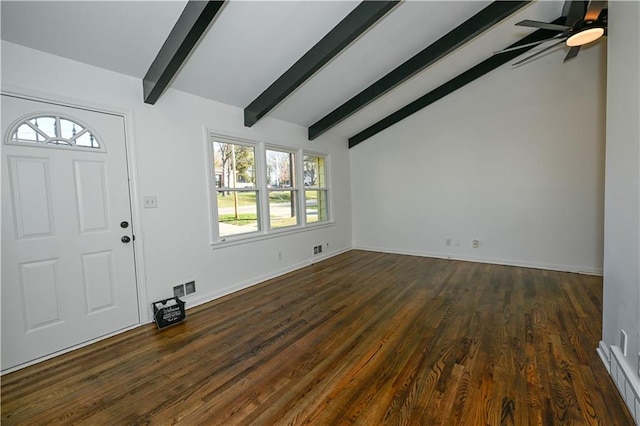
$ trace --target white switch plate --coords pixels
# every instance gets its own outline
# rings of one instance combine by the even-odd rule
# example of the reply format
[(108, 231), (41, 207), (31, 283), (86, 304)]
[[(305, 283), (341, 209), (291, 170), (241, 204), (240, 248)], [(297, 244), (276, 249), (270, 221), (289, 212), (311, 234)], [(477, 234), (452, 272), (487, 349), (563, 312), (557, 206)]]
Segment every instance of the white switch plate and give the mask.
[(144, 208), (157, 208), (157, 197), (155, 196), (145, 196), (143, 200), (144, 204)]

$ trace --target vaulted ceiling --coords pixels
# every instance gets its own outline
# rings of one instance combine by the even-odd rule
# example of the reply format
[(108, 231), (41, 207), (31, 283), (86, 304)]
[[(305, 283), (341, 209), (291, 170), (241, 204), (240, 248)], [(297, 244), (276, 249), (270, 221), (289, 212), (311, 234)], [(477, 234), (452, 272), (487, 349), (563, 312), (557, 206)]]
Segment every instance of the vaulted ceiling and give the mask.
[[(244, 109), (359, 5), (357, 1), (232, 1), (222, 6), (171, 82), (169, 87)], [(187, 1), (41, 1), (2, 1), (1, 39), (138, 78), (143, 79), (185, 7)], [(309, 127), (406, 61), (491, 4), (487, 1), (402, 1), (393, 7), (267, 113), (272, 117)], [(551, 22), (562, 14), (563, 1), (538, 1), (526, 5), (426, 68), (333, 127), (332, 131), (347, 138), (352, 137), (493, 55), (494, 51), (504, 48), (532, 33), (534, 29), (513, 26), (516, 22), (527, 19)], [(562, 45), (548, 52), (561, 62), (567, 50)]]

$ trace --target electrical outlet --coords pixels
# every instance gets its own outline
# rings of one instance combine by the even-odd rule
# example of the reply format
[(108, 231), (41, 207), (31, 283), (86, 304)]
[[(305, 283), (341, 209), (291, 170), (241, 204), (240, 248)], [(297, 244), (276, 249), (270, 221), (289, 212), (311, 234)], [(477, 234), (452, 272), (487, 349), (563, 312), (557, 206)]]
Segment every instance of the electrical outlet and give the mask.
[(283, 251), (278, 251), (277, 254), (277, 260), (282, 260), (283, 257), (282, 252)]
[(157, 197), (155, 196), (145, 196), (143, 199), (144, 204), (144, 208), (157, 208)]
[(450, 246), (452, 245), (452, 241), (451, 238), (447, 238), (445, 241), (446, 246)]
[(192, 294), (196, 292), (196, 286), (195, 281), (191, 281), (184, 284), (185, 290), (186, 295)]
[(474, 248), (478, 248), (479, 246), (479, 240), (472, 240), (472, 247)]
[(622, 329), (621, 328), (620, 343), (620, 349), (622, 350), (623, 356), (627, 357), (627, 333)]

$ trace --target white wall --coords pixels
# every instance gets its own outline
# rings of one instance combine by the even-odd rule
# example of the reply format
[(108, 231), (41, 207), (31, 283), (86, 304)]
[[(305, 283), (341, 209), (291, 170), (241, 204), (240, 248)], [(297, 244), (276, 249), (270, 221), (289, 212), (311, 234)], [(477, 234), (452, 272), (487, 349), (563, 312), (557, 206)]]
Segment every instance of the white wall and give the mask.
[[(582, 51), (576, 60), (563, 65), (564, 52), (558, 51), (516, 69), (507, 64), (351, 149), (352, 186), (354, 247), (394, 252), (595, 273), (602, 273), (605, 112), (605, 45), (601, 44)], [(479, 240), (479, 249), (472, 248), (473, 239)], [(448, 238), (452, 239), (452, 246), (445, 245)]]
[[(84, 105), (101, 107), (133, 114), (132, 134), (137, 160), (137, 203), (145, 195), (157, 195), (158, 209), (140, 209), (143, 235), (138, 229), (136, 242), (143, 245), (144, 258), (142, 262), (144, 275), (139, 282), (149, 302), (172, 296), (172, 286), (196, 279), (197, 293), (185, 298), (188, 306), (208, 300), (307, 264), (320, 258), (313, 256), (312, 246), (329, 243), (325, 250), (325, 257), (351, 248), (351, 216), (350, 205), (348, 152), (345, 139), (329, 135), (312, 143), (307, 141), (305, 128), (269, 118), (264, 119), (250, 129), (243, 127), (243, 110), (170, 89), (153, 106), (142, 103), (142, 84), (139, 80), (2, 41), (2, 85), (4, 89), (17, 87), (27, 93), (40, 92), (53, 99), (72, 100)], [(205, 127), (230, 135), (265, 141), (285, 146), (308, 149), (330, 154), (334, 226), (221, 249), (211, 250), (210, 243), (205, 152)], [(283, 259), (277, 260), (277, 251), (282, 251)]]
[[(620, 346), (620, 330), (624, 329), (628, 336), (626, 363), (640, 383), (638, 375), (638, 353), (640, 349), (640, 137), (640, 26), (640, 3), (611, 1), (609, 5), (609, 18), (610, 26), (608, 34), (609, 52), (608, 63), (606, 168), (605, 207), (604, 280), (603, 335), (604, 344)], [(640, 384), (635, 391), (640, 395)], [(636, 418), (640, 420), (640, 409)]]

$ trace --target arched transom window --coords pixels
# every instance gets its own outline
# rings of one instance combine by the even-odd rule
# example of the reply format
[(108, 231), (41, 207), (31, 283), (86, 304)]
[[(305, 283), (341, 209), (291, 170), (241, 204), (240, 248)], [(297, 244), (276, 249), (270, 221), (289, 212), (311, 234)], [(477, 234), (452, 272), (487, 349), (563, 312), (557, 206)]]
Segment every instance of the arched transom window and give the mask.
[(40, 115), (27, 118), (17, 123), (13, 128), (10, 134), (9, 143), (25, 144), (32, 144), (49, 146), (53, 145), (57, 146), (84, 149), (93, 149), (104, 150), (104, 148), (98, 140), (94, 133), (85, 126), (80, 124), (76, 121), (57, 115)]

